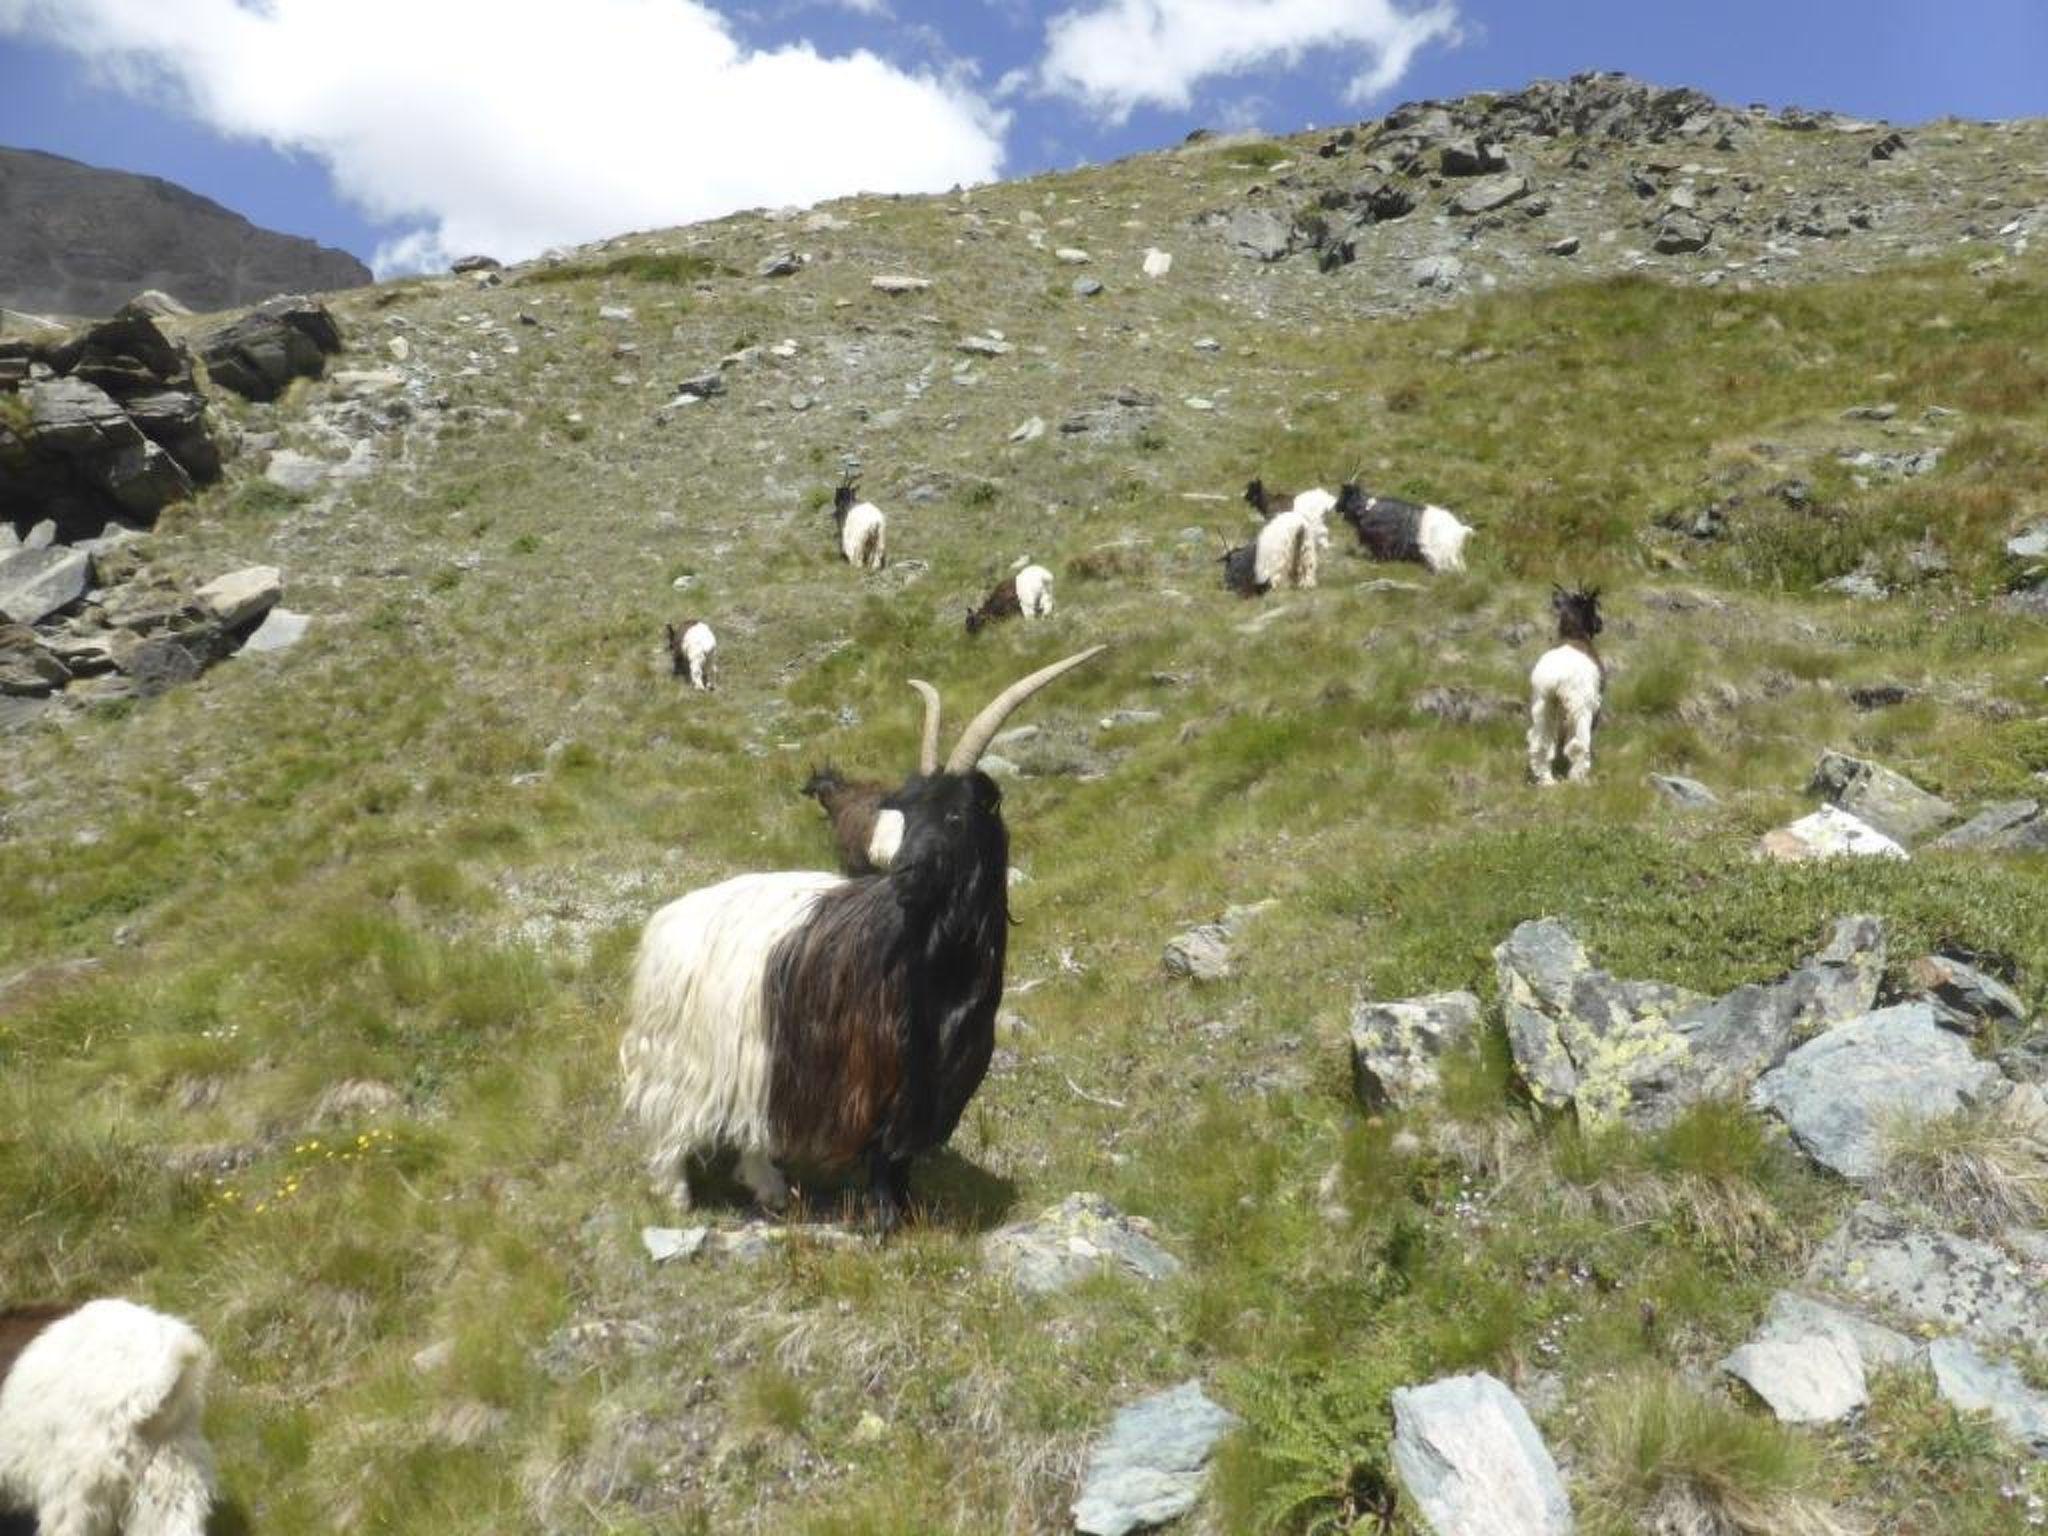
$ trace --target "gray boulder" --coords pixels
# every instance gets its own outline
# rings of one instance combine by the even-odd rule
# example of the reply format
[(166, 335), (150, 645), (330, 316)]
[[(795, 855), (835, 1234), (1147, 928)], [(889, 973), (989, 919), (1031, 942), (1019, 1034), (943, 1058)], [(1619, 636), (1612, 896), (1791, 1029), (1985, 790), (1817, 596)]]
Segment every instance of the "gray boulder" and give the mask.
[(1846, 1178), (1867, 1179), (1881, 1173), (1887, 1157), (1886, 1138), (1896, 1124), (1944, 1118), (1984, 1099), (2004, 1079), (1995, 1067), (1974, 1057), (1967, 1043), (1940, 1027), (1930, 1006), (1914, 1002), (1880, 1010), (1842, 1024), (1793, 1051), (1781, 1066), (1759, 1079), (1750, 1099), (1754, 1107), (1776, 1112), (1809, 1157)]
[(1522, 1404), (1506, 1386), (1489, 1374), (1476, 1373), (1394, 1391), (1392, 1457), (1398, 1478), (1414, 1504), (1421, 1524), (1437, 1536), (1566, 1536), (1574, 1529), (1569, 1500), (1555, 1463)]
[(1555, 918), (1523, 923), (1494, 952), (1506, 1029), (1518, 1071), (1537, 1102), (1551, 1108), (1571, 1108), (1589, 1125), (1621, 1119), (1650, 1129), (1668, 1124), (1693, 1103), (1737, 1095), (1783, 1058), (1796, 1039), (1866, 1013), (1875, 999), (1887, 948), (1884, 925), (1876, 918), (1858, 917), (1838, 921), (1827, 946), (1776, 982), (1744, 985), (1711, 1000), (1658, 982), (1622, 980), (1596, 967), (1569, 927)]
[(1221, 924), (1200, 925), (1168, 941), (1162, 956), (1162, 965), (1169, 974), (1204, 982), (1225, 979), (1232, 974), (1228, 931)]
[(1782, 1422), (1805, 1424), (1836, 1422), (1861, 1408), (1869, 1400), (1861, 1355), (1853, 1340), (1831, 1331), (1818, 1331), (1795, 1337), (1754, 1340), (1739, 1347), (1720, 1363), (1723, 1371), (1746, 1384)]
[(1928, 847), (1940, 851), (2035, 852), (2048, 851), (2048, 816), (2044, 816), (2041, 803), (2031, 798), (1991, 805), (1968, 821), (1937, 838)]
[(2006, 555), (2019, 560), (2037, 560), (2048, 558), (2048, 523), (2041, 523), (2009, 538), (2005, 545)]
[(1472, 993), (1460, 991), (1393, 1002), (1361, 1002), (1353, 1007), (1350, 1024), (1354, 1087), (1360, 1102), (1372, 1110), (1405, 1109), (1435, 1096), (1440, 1086), (1439, 1060), (1472, 1040), (1480, 1019), (1481, 1003)]
[(1292, 233), (1288, 225), (1275, 215), (1262, 209), (1240, 208), (1230, 215), (1224, 226), (1225, 238), (1236, 253), (1264, 262), (1273, 262), (1287, 256), (1292, 244)]
[(1817, 765), (1809, 789), (1902, 845), (1910, 846), (1955, 821), (1959, 813), (1951, 803), (1920, 788), (1903, 776), (1879, 764), (1831, 750), (1823, 753)]
[(40, 645), (34, 632), (23, 625), (0, 622), (0, 696), (21, 697), (42, 697), (60, 689), (71, 679), (71, 671), (61, 659)]
[(1712, 239), (1712, 226), (1695, 214), (1685, 209), (1673, 209), (1660, 220), (1653, 237), (1653, 249), (1661, 254), (1690, 254), (1704, 249)]
[(1080, 1491), (1072, 1510), (1076, 1530), (1086, 1536), (1116, 1536), (1165, 1524), (1188, 1512), (1198, 1500), (1207, 1477), (1207, 1463), (1216, 1444), (1239, 1423), (1235, 1415), (1209, 1399), (1193, 1380), (1120, 1409), (1106, 1435), (1092, 1448)]
[(273, 608), (282, 595), (281, 573), (275, 566), (252, 566), (224, 574), (203, 586), (195, 594), (196, 601), (224, 628), (234, 630), (252, 622)]
[(1409, 271), (1411, 280), (1419, 287), (1447, 290), (1455, 287), (1462, 278), (1465, 269), (1463, 261), (1455, 256), (1446, 254), (1423, 257), (1411, 263)]
[(1149, 1282), (1170, 1278), (1183, 1268), (1179, 1260), (1157, 1243), (1148, 1222), (1124, 1215), (1099, 1194), (1077, 1193), (1029, 1221), (1009, 1225), (988, 1236), (983, 1245), (983, 1266), (1010, 1279), (1019, 1289), (1039, 1295), (1062, 1291), (1087, 1278), (1105, 1274), (1127, 1274)]
[(1927, 1003), (1943, 1025), (1974, 1036), (1989, 1027), (2021, 1023), (2027, 1014), (2024, 1003), (2011, 988), (1979, 968), (1957, 957), (1939, 954), (1920, 957), (1908, 967), (1907, 978), (1920, 1000)]
[(1764, 835), (1759, 844), (1759, 853), (1775, 861), (1793, 863), (1820, 861), (1845, 857), (1877, 857), (1905, 860), (1909, 855), (1899, 843), (1860, 818), (1833, 805), (1825, 805), (1817, 811)]
[(1938, 1391), (1956, 1408), (1971, 1412), (1985, 1412), (2038, 1457), (2048, 1458), (2048, 1395), (2030, 1388), (2019, 1371), (2011, 1365), (1987, 1360), (1965, 1341), (1952, 1338), (1935, 1339), (1928, 1347), (1928, 1359)]
[(311, 621), (306, 615), (273, 606), (241, 647), (245, 653), (265, 654), (283, 651), (298, 643), (307, 632)]
[(1882, 1204), (1863, 1202), (1817, 1249), (1806, 1274), (1807, 1283), (1902, 1323), (1995, 1346), (2048, 1346), (2048, 1264), (2005, 1251), (1992, 1243), (1952, 1233), (1919, 1228)]
[(1486, 213), (1507, 206), (1528, 195), (1530, 188), (1527, 178), (1515, 173), (1503, 173), (1474, 179), (1451, 200), (1450, 211), (1455, 214), (1469, 216)]
[(215, 384), (255, 401), (273, 401), (297, 377), (318, 377), (324, 370), (326, 357), (342, 351), (342, 338), (332, 315), (323, 305), (299, 295), (274, 298), (204, 338), (200, 353)]
[(1445, 176), (1466, 177), (1502, 172), (1508, 169), (1508, 158), (1499, 146), (1481, 139), (1462, 137), (1445, 142), (1440, 152), (1439, 167)]
[(83, 551), (63, 546), (19, 549), (0, 556), (0, 620), (31, 626), (77, 601), (85, 592), (91, 568), (91, 557)]
[(1668, 803), (1681, 809), (1692, 810), (1708, 809), (1720, 804), (1720, 799), (1709, 787), (1694, 779), (1682, 776), (1652, 773), (1649, 777), (1651, 783)]
[(1893, 1369), (1910, 1367), (1922, 1363), (1925, 1347), (1903, 1333), (1826, 1302), (1794, 1291), (1782, 1290), (1775, 1293), (1757, 1338), (1765, 1340), (1797, 1339), (1819, 1333), (1837, 1334), (1852, 1341), (1865, 1368)]

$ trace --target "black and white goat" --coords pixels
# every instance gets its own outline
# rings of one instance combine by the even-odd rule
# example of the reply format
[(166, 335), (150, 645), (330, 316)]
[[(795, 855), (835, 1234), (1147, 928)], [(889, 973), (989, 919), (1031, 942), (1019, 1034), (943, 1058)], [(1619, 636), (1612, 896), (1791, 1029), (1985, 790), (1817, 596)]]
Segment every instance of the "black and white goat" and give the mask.
[(1375, 560), (1399, 560), (1423, 563), (1433, 571), (1461, 571), (1465, 569), (1464, 546), (1473, 530), (1445, 508), (1368, 494), (1353, 480), (1343, 484), (1336, 505), (1337, 514), (1353, 526), (1361, 546)]
[(202, 1536), (213, 1494), (212, 1458), (200, 1427), (209, 1350), (194, 1329), (177, 1319), (119, 1299), (99, 1299), (79, 1305), (35, 1305), (0, 1310), (0, 1508), (31, 1511), (43, 1536)]
[(1008, 840), (998, 787), (976, 764), (1008, 717), (1032, 695), (1103, 650), (1099, 645), (1031, 674), (997, 695), (966, 727), (942, 769), (937, 762), (935, 721), (929, 712), (919, 770), (889, 800), (904, 820), (900, 846), (888, 873), (852, 879), (808, 871), (744, 875), (692, 893), (658, 910), (645, 929), (634, 973), (629, 1022), (620, 1049), (625, 1105), (650, 1141), (650, 1166), (658, 1182), (687, 1205), (689, 1158), (727, 1146), (738, 1151), (740, 1176), (764, 1205), (778, 1206), (788, 1193), (777, 1162), (795, 1159), (833, 1167), (864, 1159), (875, 1215), (885, 1231), (902, 1219), (912, 1159), (947, 1140), (988, 1068), (1007, 945)]
[(1028, 620), (1049, 616), (1053, 610), (1053, 574), (1043, 566), (1029, 564), (996, 585), (978, 608), (968, 610), (965, 625), (967, 633), (976, 634), (990, 623), (1000, 619), (1020, 616)]
[(1531, 672), (1531, 721), (1528, 737), (1529, 771), (1537, 784), (1554, 785), (1559, 758), (1565, 762), (1567, 779), (1580, 782), (1591, 776), (1593, 735), (1601, 710), (1606, 671), (1593, 642), (1603, 628), (1597, 588), (1569, 591), (1555, 586), (1551, 605), (1558, 621), (1559, 644), (1540, 657)]
[(842, 554), (849, 563), (864, 569), (880, 570), (886, 566), (886, 523), (882, 512), (870, 502), (857, 500), (858, 477), (849, 475), (835, 490), (832, 511), (838, 530)]
[(708, 623), (700, 619), (687, 619), (680, 628), (673, 624), (664, 625), (673, 676), (686, 678), (692, 687), (706, 691), (716, 688), (716, 638)]

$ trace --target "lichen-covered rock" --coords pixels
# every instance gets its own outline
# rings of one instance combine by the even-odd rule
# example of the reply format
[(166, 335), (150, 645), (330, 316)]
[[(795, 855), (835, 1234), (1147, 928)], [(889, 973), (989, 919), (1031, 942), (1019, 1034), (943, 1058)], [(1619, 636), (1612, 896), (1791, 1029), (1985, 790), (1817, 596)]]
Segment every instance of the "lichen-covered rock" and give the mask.
[(1946, 1117), (1983, 1100), (2003, 1079), (1996, 1067), (1975, 1057), (1966, 1042), (1940, 1027), (1929, 1005), (1914, 1002), (1877, 1011), (1838, 1026), (1792, 1051), (1783, 1064), (1757, 1081), (1751, 1104), (1779, 1115), (1809, 1157), (1851, 1180), (1870, 1178), (1882, 1171), (1887, 1155), (1886, 1139), (1898, 1125)]
[(1073, 1512), (1076, 1530), (1084, 1536), (1116, 1536), (1165, 1524), (1193, 1509), (1207, 1478), (1207, 1462), (1217, 1443), (1238, 1424), (1236, 1416), (1207, 1397), (1196, 1381), (1189, 1381), (1120, 1409), (1105, 1436), (1094, 1445)]
[(1787, 1290), (1776, 1292), (1757, 1337), (1764, 1340), (1796, 1339), (1819, 1333), (1836, 1334), (1853, 1342), (1866, 1370), (1873, 1368), (1891, 1369), (1910, 1367), (1923, 1362), (1924, 1346), (1901, 1332), (1844, 1309), (1798, 1292)]
[(1934, 1340), (1928, 1347), (1928, 1358), (1938, 1392), (1955, 1407), (1967, 1412), (1986, 1412), (2007, 1432), (2029, 1448), (2038, 1457), (2048, 1458), (2048, 1395), (2032, 1389), (2015, 1366), (1987, 1359), (1964, 1340), (1948, 1338)]
[(1228, 931), (1221, 924), (1210, 923), (1200, 925), (1169, 940), (1162, 954), (1162, 965), (1169, 974), (1204, 982), (1226, 979), (1232, 974)]
[(1440, 1085), (1438, 1061), (1474, 1038), (1482, 1006), (1475, 995), (1461, 991), (1392, 1002), (1361, 1002), (1353, 1007), (1350, 1024), (1354, 1085), (1359, 1101), (1371, 1110), (1405, 1109), (1434, 1096)]
[(1929, 846), (1932, 850), (1947, 851), (2030, 852), (2048, 851), (2048, 818), (2038, 800), (2021, 799), (1991, 805), (1968, 821), (1935, 839)]
[(1394, 1430), (1392, 1454), (1395, 1470), (1424, 1527), (1438, 1536), (1567, 1536), (1574, 1529), (1569, 1500), (1553, 1459), (1522, 1404), (1506, 1386), (1489, 1374), (1478, 1373), (1396, 1390), (1393, 1395)]
[(1903, 846), (1910, 846), (1957, 820), (1958, 812), (1953, 805), (1880, 764), (1831, 750), (1823, 754), (1816, 767), (1810, 789)]
[(1941, 1024), (1973, 1036), (1989, 1027), (2017, 1024), (2027, 1016), (2024, 1002), (2010, 987), (1976, 966), (1955, 956), (1936, 954), (1919, 958), (1908, 967), (1907, 980), (1915, 988), (1918, 998), (1930, 1005)]
[(1865, 1201), (1817, 1249), (1807, 1271), (1807, 1282), (1877, 1315), (1945, 1334), (1956, 1334), (1993, 1346), (2048, 1346), (2048, 1264), (1986, 1241), (1918, 1227), (1888, 1207)]
[(1076, 1193), (1032, 1220), (1003, 1227), (984, 1240), (984, 1266), (1007, 1277), (1023, 1291), (1039, 1294), (1058, 1292), (1096, 1275), (1127, 1274), (1149, 1282), (1170, 1278), (1182, 1269), (1181, 1261), (1157, 1243), (1149, 1222), (1124, 1215), (1099, 1194)]
[(1838, 921), (1827, 946), (1777, 982), (1744, 985), (1711, 1000), (1658, 982), (1621, 980), (1596, 967), (1566, 924), (1552, 918), (1520, 925), (1495, 952), (1505, 1026), (1518, 1071), (1537, 1102), (1551, 1108), (1572, 1107), (1587, 1124), (1624, 1119), (1647, 1128), (1666, 1125), (1691, 1104), (1739, 1095), (1801, 1037), (1866, 1013), (1875, 999), (1886, 949), (1884, 924), (1874, 917), (1854, 917)]

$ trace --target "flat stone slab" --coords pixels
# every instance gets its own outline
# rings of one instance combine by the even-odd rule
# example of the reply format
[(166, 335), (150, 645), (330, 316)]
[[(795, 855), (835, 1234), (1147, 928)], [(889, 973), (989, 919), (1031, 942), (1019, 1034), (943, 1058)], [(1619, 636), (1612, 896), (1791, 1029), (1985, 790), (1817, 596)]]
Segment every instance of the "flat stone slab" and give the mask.
[(1649, 777), (1650, 782), (1669, 803), (1682, 809), (1705, 809), (1720, 805), (1720, 798), (1709, 787), (1697, 780), (1683, 776), (1652, 773)]
[(2003, 1078), (1996, 1067), (1975, 1057), (1966, 1042), (1941, 1027), (1927, 1003), (1909, 1003), (1874, 1012), (1836, 1027), (1792, 1051), (1781, 1066), (1760, 1078), (1751, 1097), (1753, 1107), (1774, 1112), (1786, 1123), (1798, 1144), (1817, 1162), (1849, 1179), (1867, 1179), (1881, 1173), (1886, 1159), (1886, 1138), (1896, 1123), (1944, 1118), (1982, 1100)]
[(1568, 1536), (1574, 1526), (1568, 1498), (1555, 1463), (1523, 1405), (1503, 1383), (1483, 1372), (1395, 1390), (1392, 1397), (1394, 1424), (1392, 1454), (1395, 1470), (1423, 1525), (1437, 1536)]
[(1196, 1381), (1191, 1380), (1120, 1409), (1107, 1432), (1092, 1449), (1080, 1492), (1072, 1510), (1076, 1530), (1086, 1536), (1119, 1536), (1171, 1522), (1195, 1506), (1206, 1480), (1208, 1459), (1218, 1441), (1238, 1425), (1238, 1417), (1208, 1398)]
[(932, 287), (932, 280), (903, 274), (880, 274), (871, 278), (871, 287), (877, 291), (889, 294), (899, 294), (924, 291)]
[(1856, 816), (1830, 804), (1809, 815), (1764, 835), (1758, 850), (1765, 856), (1781, 862), (1803, 862), (1844, 857), (1877, 857), (1907, 859), (1907, 850), (1898, 842)]
[(225, 628), (236, 629), (268, 612), (283, 595), (281, 572), (275, 566), (252, 566), (224, 574), (199, 588), (195, 595), (198, 602)]
[(763, 1260), (795, 1240), (829, 1247), (854, 1248), (873, 1246), (871, 1237), (843, 1227), (816, 1225), (793, 1226), (759, 1223), (733, 1229), (700, 1226), (687, 1228), (643, 1227), (640, 1234), (643, 1247), (655, 1264), (704, 1259), (751, 1263)]
[(1875, 1202), (1864, 1202), (1824, 1241), (1808, 1267), (1807, 1282), (1881, 1316), (1943, 1334), (1957, 1334), (1990, 1346), (2048, 1347), (2048, 1263), (2026, 1258), (1986, 1241), (1915, 1226), (1899, 1214)]
[(2036, 1457), (2048, 1458), (2048, 1396), (2028, 1386), (2020, 1371), (2008, 1364), (1988, 1360), (1963, 1339), (1943, 1338), (1928, 1345), (1928, 1358), (1938, 1391), (1948, 1401), (1960, 1410), (1988, 1412), (2006, 1432), (2027, 1446)]
[(15, 550), (0, 556), (0, 619), (30, 626), (67, 606), (85, 594), (92, 565), (89, 554), (66, 546), (51, 546)]
[(322, 460), (288, 449), (278, 449), (271, 453), (264, 472), (266, 481), (288, 491), (304, 494), (316, 488), (333, 473), (334, 466)]
[(1350, 1024), (1354, 1087), (1360, 1102), (1373, 1110), (1405, 1108), (1436, 1096), (1440, 1086), (1439, 1062), (1446, 1054), (1467, 1044), (1477, 1031), (1482, 1004), (1472, 993), (1457, 991), (1392, 1002), (1361, 1002), (1353, 1007)]
[(2032, 852), (2048, 851), (2048, 819), (2039, 800), (2021, 799), (1991, 805), (1964, 824), (1945, 833), (1927, 846), (1942, 851)]
[(1527, 179), (1518, 174), (1511, 172), (1477, 178), (1469, 182), (1451, 201), (1450, 209), (1454, 214), (1473, 215), (1489, 212), (1512, 203), (1527, 195), (1530, 189)]
[(1036, 1294), (1056, 1293), (1099, 1274), (1126, 1274), (1148, 1281), (1165, 1280), (1181, 1272), (1181, 1261), (1156, 1242), (1150, 1222), (1124, 1215), (1099, 1194), (1077, 1192), (1032, 1220), (1007, 1226), (990, 1235), (983, 1244), (983, 1264), (992, 1271), (1006, 1275), (1022, 1290)]
[(1865, 1368), (1909, 1368), (1924, 1362), (1924, 1346), (1903, 1333), (1821, 1300), (1792, 1291), (1776, 1292), (1757, 1337), (1763, 1340), (1797, 1339), (1824, 1333), (1846, 1338), (1853, 1343)]
[(286, 650), (300, 641), (308, 631), (311, 623), (310, 616), (292, 611), (273, 607), (244, 643), (242, 651), (264, 654)]

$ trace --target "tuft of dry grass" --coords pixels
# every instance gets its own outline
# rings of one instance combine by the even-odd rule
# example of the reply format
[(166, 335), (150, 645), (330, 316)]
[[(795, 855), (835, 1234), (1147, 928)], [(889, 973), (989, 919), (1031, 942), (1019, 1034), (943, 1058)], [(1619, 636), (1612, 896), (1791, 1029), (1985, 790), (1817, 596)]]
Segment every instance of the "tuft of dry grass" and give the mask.
[(1888, 1131), (1881, 1189), (1892, 1197), (1926, 1206), (1947, 1225), (1975, 1232), (1994, 1232), (2012, 1225), (2034, 1225), (2048, 1215), (2048, 1108), (2037, 1093), (2023, 1089), (1945, 1119), (1897, 1121)]

